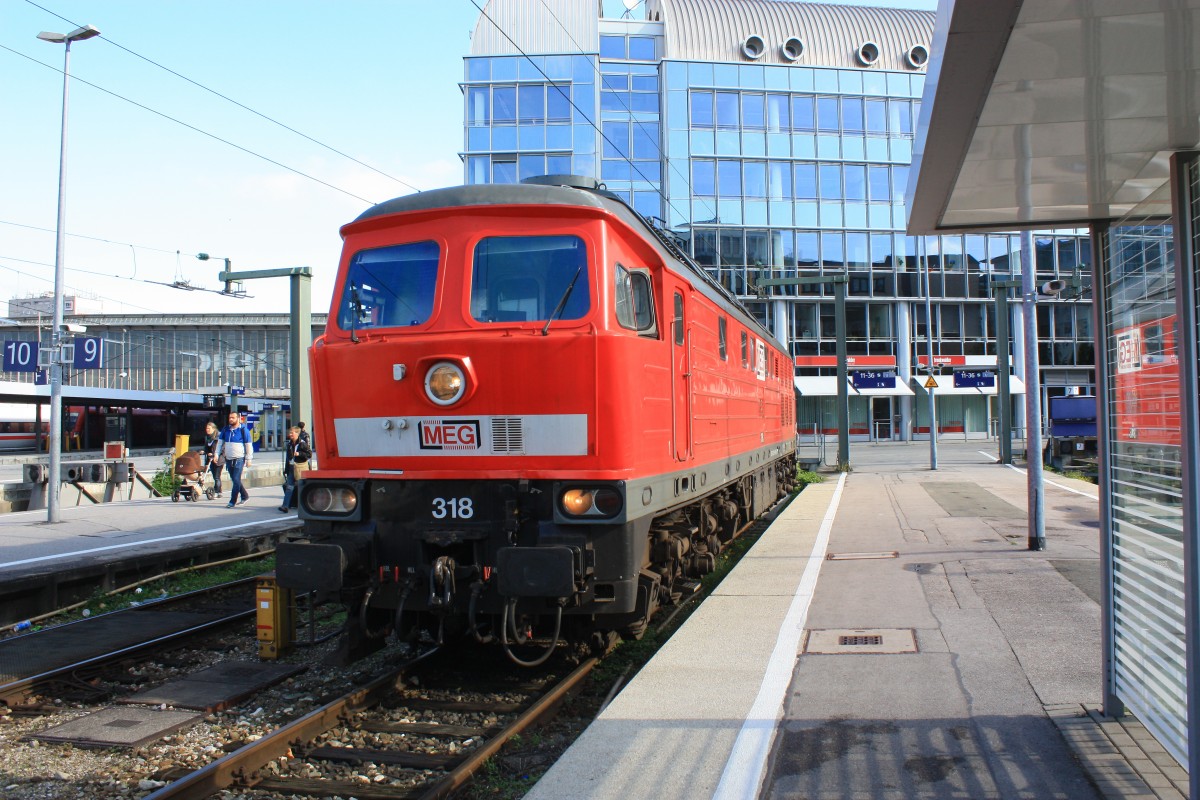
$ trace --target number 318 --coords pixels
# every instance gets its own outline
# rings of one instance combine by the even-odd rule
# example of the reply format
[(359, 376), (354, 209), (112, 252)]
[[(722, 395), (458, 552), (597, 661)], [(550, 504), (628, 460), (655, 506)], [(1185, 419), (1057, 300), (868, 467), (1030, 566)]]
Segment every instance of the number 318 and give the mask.
[(469, 519), (473, 517), (473, 503), (471, 498), (434, 498), (432, 502), (432, 516), (436, 519)]

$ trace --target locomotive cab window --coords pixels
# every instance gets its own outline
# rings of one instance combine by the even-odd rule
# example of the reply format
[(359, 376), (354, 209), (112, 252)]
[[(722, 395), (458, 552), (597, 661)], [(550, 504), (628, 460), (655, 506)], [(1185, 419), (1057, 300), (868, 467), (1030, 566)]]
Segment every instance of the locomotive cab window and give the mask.
[(618, 264), (615, 271), (615, 310), (618, 323), (621, 327), (636, 331), (641, 335), (650, 336), (657, 336), (651, 282), (649, 274), (643, 270), (630, 270)]
[(432, 312), (439, 260), (439, 248), (435, 242), (425, 241), (360, 251), (351, 259), (337, 317), (341, 330), (420, 325), (428, 320)]
[(741, 359), (743, 368), (747, 368), (749, 363), (748, 354), (748, 338), (746, 332), (742, 331), (740, 336), (741, 348)]
[(727, 360), (727, 318), (721, 316), (718, 322), (719, 346), (719, 355), (722, 360)]
[(471, 289), (470, 312), (477, 322), (500, 323), (581, 319), (591, 307), (586, 247), (579, 237), (568, 235), (487, 237), (475, 246)]
[(684, 342), (685, 319), (684, 321), (684, 302), (681, 293), (674, 293), (674, 311), (673, 326), (674, 344), (683, 346)]

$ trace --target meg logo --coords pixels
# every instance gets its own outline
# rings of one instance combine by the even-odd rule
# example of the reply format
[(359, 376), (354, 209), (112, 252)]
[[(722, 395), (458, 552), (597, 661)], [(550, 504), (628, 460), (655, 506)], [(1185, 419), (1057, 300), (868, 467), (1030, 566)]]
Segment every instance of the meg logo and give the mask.
[(419, 447), (423, 450), (478, 450), (480, 446), (480, 420), (464, 419), (444, 419), (442, 420), (423, 420), (418, 423)]

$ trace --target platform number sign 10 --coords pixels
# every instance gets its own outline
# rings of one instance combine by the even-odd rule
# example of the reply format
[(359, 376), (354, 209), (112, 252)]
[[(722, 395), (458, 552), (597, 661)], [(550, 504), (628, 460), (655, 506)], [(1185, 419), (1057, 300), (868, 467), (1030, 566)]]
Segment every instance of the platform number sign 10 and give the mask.
[(99, 337), (76, 337), (75, 341), (73, 365), (75, 369), (98, 369), (102, 367), (103, 359), (103, 339)]
[(38, 354), (39, 346), (37, 341), (5, 340), (3, 352), (3, 372), (36, 372), (38, 368)]

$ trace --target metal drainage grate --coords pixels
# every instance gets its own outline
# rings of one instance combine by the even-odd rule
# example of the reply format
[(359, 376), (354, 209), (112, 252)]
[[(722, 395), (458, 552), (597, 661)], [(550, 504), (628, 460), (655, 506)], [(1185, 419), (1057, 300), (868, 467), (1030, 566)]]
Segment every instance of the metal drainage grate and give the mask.
[(878, 646), (883, 644), (883, 637), (880, 635), (844, 635), (839, 637), (838, 645), (843, 646)]

